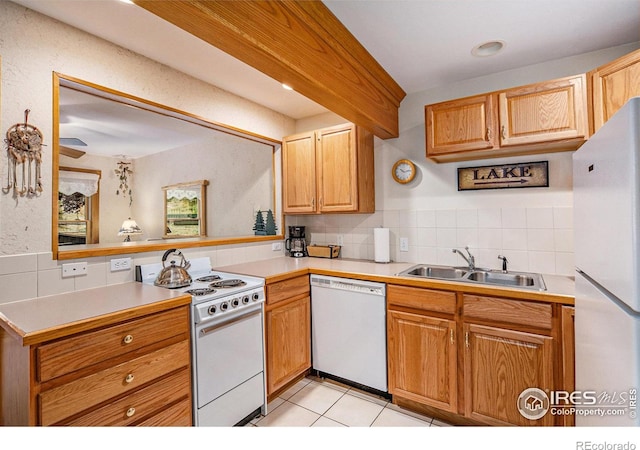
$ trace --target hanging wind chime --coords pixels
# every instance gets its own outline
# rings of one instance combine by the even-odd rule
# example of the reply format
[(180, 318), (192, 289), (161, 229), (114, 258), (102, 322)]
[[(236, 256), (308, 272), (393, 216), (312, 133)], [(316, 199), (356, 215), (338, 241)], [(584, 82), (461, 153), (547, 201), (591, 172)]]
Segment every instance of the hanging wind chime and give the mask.
[[(7, 146), (8, 168), (8, 177), (7, 186), (1, 189), (6, 194), (13, 190), (14, 196), (18, 195), (31, 197), (39, 195), (43, 191), (42, 186), (41, 174), (43, 135), (38, 128), (28, 123), (28, 116), (30, 111), (28, 108), (25, 112), (25, 118), (24, 123), (19, 123), (14, 125), (7, 130), (5, 142)], [(19, 167), (21, 167), (21, 183), (19, 188), (18, 177), (20, 172)]]
[(116, 191), (116, 195), (129, 196), (129, 206), (133, 205), (132, 204), (132, 190), (129, 184), (129, 179), (133, 172), (132, 168), (130, 167), (131, 163), (124, 161), (119, 161), (117, 164), (117, 169), (113, 170), (118, 177), (119, 181), (119, 186)]

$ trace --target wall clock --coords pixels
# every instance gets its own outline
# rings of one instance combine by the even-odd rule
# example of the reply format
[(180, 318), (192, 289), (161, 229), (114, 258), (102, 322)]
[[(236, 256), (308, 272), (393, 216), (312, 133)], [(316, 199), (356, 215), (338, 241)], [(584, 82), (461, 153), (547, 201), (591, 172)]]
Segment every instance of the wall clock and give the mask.
[(402, 159), (397, 161), (394, 165), (392, 169), (392, 175), (394, 180), (399, 183), (404, 184), (411, 182), (414, 178), (416, 174), (416, 169), (415, 164), (411, 161), (406, 159)]

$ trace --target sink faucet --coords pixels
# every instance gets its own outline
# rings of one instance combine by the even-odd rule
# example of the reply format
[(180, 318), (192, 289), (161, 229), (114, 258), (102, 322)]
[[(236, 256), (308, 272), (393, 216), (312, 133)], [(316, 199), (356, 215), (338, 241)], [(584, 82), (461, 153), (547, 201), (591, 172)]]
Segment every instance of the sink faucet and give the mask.
[(468, 245), (463, 248), (467, 251), (468, 257), (464, 255), (461, 251), (457, 249), (452, 249), (453, 253), (457, 253), (464, 258), (467, 263), (468, 263), (469, 269), (470, 270), (474, 270), (475, 268), (475, 257), (470, 253)]
[(508, 261), (506, 257), (501, 255), (498, 255), (498, 259), (501, 259), (502, 261), (502, 271), (503, 273), (507, 273), (507, 265)]

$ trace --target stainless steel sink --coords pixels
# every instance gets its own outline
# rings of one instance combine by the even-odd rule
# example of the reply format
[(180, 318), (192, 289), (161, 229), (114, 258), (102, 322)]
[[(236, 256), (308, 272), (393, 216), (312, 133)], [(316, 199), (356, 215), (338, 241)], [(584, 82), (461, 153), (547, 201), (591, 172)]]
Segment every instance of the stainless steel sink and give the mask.
[(458, 268), (450, 267), (419, 265), (421, 266), (416, 266), (407, 271), (406, 275), (413, 276), (431, 278), (456, 279), (464, 277), (467, 273), (467, 271)]
[(537, 273), (507, 272), (479, 269), (470, 270), (466, 268), (422, 264), (418, 264), (396, 275), (401, 276), (405, 276), (432, 279), (440, 279), (478, 284), (492, 285), (521, 288), (534, 290), (545, 291), (546, 287), (542, 275)]

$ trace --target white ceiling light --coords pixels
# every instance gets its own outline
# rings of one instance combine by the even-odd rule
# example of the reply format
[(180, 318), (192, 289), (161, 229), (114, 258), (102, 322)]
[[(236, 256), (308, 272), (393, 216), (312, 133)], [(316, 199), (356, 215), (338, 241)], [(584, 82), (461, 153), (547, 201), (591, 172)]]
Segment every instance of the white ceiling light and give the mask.
[(479, 45), (475, 47), (471, 50), (472, 55), (479, 57), (483, 57), (495, 55), (504, 48), (506, 42), (498, 40), (489, 41)]

